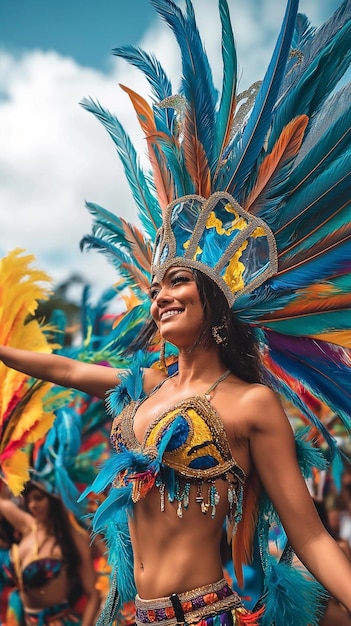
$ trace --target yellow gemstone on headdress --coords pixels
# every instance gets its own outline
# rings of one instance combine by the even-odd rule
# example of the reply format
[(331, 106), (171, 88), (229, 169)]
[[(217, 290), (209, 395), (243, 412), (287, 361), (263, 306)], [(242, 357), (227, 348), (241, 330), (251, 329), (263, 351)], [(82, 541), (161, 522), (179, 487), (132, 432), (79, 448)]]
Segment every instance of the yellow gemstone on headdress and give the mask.
[(236, 252), (230, 261), (223, 277), (225, 282), (233, 293), (235, 293), (243, 289), (245, 286), (243, 275), (245, 269), (245, 265), (239, 261), (243, 251), (247, 248), (248, 242), (246, 239)]

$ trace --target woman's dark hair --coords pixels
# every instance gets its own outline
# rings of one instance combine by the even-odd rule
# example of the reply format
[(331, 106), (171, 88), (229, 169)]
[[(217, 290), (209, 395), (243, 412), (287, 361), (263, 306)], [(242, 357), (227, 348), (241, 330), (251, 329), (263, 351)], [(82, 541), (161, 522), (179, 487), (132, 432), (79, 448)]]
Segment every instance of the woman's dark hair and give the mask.
[(81, 597), (83, 589), (80, 580), (79, 567), (81, 563), (81, 558), (72, 534), (72, 526), (66, 509), (60, 499), (50, 494), (38, 484), (30, 481), (25, 487), (23, 494), (25, 505), (27, 509), (28, 496), (32, 490), (37, 489), (47, 496), (49, 500), (49, 511), (52, 528), (57, 543), (60, 547), (62, 552), (62, 556), (67, 568), (67, 575), (70, 582), (70, 589), (68, 599), (72, 606)]
[[(261, 363), (258, 346), (258, 342), (253, 328), (238, 319), (230, 308), (226, 297), (223, 292), (212, 279), (199, 270), (194, 269), (193, 273), (196, 284), (198, 288), (205, 316), (203, 328), (193, 347), (201, 345), (209, 349), (214, 345), (213, 329), (217, 328), (222, 341), (219, 345), (222, 360), (225, 366), (234, 374), (244, 381), (252, 383), (262, 382)], [(138, 334), (128, 350), (129, 355), (136, 349), (146, 349), (157, 333), (157, 326), (151, 317)]]
[(13, 526), (7, 519), (0, 515), (0, 539), (3, 543), (8, 545), (10, 547), (14, 543), (18, 541), (15, 530)]

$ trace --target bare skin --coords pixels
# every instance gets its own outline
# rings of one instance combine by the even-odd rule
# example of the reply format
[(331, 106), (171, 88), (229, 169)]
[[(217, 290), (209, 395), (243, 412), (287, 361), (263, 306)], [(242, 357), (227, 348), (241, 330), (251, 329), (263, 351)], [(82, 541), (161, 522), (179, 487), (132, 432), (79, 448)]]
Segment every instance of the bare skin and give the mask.
[[(47, 558), (62, 559), (62, 552), (51, 529), (49, 510), (49, 498), (39, 490), (35, 488), (28, 497), (28, 512), (21, 509), (9, 499), (0, 498), (0, 512), (22, 535), (18, 548), (19, 559), (22, 571), (35, 558)], [(81, 626), (93, 626), (95, 621), (100, 602), (99, 596), (95, 587), (96, 577), (90, 553), (89, 538), (85, 532), (72, 527), (72, 535), (80, 556), (81, 562), (79, 569), (79, 574), (83, 589), (87, 597), (87, 601), (82, 618)], [(31, 609), (41, 609), (58, 604), (66, 600), (69, 594), (70, 582), (64, 566), (57, 577), (47, 583), (42, 587), (21, 593), (24, 606)], [(38, 556), (34, 555), (34, 545), (38, 544)]]
[[(281, 519), (292, 546), (301, 561), (331, 594), (351, 610), (351, 567), (344, 553), (326, 531), (320, 520), (297, 463), (293, 433), (279, 399), (269, 388), (258, 384), (249, 384), (230, 374), (213, 392), (212, 403), (224, 425), (233, 456), (247, 475), (255, 468)], [(217, 485), (221, 498), (215, 519), (202, 514), (190, 492), (190, 504), (182, 519), (177, 518), (175, 504), (166, 501), (166, 511), (160, 512), (159, 494), (156, 489), (136, 504), (134, 517), (130, 526), (134, 555), (135, 579), (139, 595), (145, 599), (162, 597), (174, 592), (180, 593), (216, 581), (222, 577), (222, 566), (219, 547), (222, 527), (226, 512), (226, 483), (219, 480)], [(172, 403), (205, 391), (226, 371), (215, 343), (210, 351), (193, 345), (203, 323), (203, 309), (191, 270), (179, 268), (170, 268), (161, 282), (151, 287), (151, 312), (162, 336), (179, 348), (179, 374), (166, 381), (162, 387), (143, 402), (135, 414), (134, 431), (137, 439), (141, 442), (149, 425)], [(37, 377), (82, 390), (102, 398), (118, 381), (118, 371), (97, 365), (82, 364), (56, 355), (39, 355), (0, 346), (0, 357), (5, 364)], [(162, 372), (152, 369), (144, 372), (144, 389), (148, 394), (164, 376)]]

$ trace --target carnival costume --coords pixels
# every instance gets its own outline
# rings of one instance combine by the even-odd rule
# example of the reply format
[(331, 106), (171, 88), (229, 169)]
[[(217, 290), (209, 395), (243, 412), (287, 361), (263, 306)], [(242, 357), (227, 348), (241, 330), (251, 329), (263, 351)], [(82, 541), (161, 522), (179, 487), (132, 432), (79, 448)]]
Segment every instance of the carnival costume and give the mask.
[[(333, 456), (337, 447), (327, 427), (312, 411), (305, 392), (327, 404), (350, 429), (351, 295), (350, 255), (351, 249), (350, 171), (351, 84), (338, 85), (350, 64), (351, 1), (345, 0), (326, 23), (316, 30), (298, 10), (298, 0), (289, 0), (276, 46), (263, 81), (238, 94), (236, 51), (227, 1), (218, 0), (222, 31), (223, 82), (219, 96), (213, 82), (211, 70), (197, 27), (192, 2), (187, 0), (184, 12), (171, 0), (151, 0), (152, 5), (172, 30), (179, 46), (182, 62), (182, 78), (176, 93), (157, 58), (138, 48), (126, 45), (113, 52), (143, 72), (152, 89), (151, 104), (127, 86), (121, 86), (130, 98), (146, 140), (151, 171), (143, 172), (129, 137), (116, 117), (89, 98), (81, 104), (101, 121), (115, 143), (138, 208), (144, 232), (93, 203), (86, 205), (94, 218), (93, 233), (83, 238), (81, 246), (103, 251), (119, 273), (120, 287), (131, 286), (141, 301), (129, 314), (131, 324), (146, 318), (149, 306), (145, 295), (153, 276), (159, 282), (170, 266), (196, 268), (208, 276), (221, 288), (237, 317), (254, 328), (260, 343), (265, 382), (295, 405), (326, 440)], [(269, 528), (278, 519), (271, 503), (251, 479), (247, 481), (231, 456), (206, 398), (171, 408), (152, 423), (141, 446), (132, 433), (133, 414), (142, 398), (142, 369), (152, 363), (149, 355), (135, 355), (130, 371), (109, 397), (109, 408), (114, 420), (111, 440), (118, 454), (112, 455), (91, 487), (96, 493), (110, 487), (109, 495), (94, 517), (94, 531), (106, 533), (110, 547), (110, 561), (113, 572), (110, 597), (98, 624), (109, 624), (121, 602), (128, 601), (135, 594), (128, 523), (135, 502), (155, 484), (163, 497), (178, 501), (177, 515), (186, 515), (189, 483), (200, 480), (199, 505), (215, 515), (216, 489), (211, 490), (211, 478), (218, 472), (231, 475), (227, 496), (232, 506), (228, 521), (238, 579), (241, 585), (240, 562), (250, 561), (255, 532), (264, 576), (262, 603), (265, 609), (260, 621), (263, 626), (300, 626), (315, 625), (323, 592), (319, 585), (289, 566), (293, 552), (287, 544), (279, 563), (267, 553)], [(300, 433), (296, 440), (298, 459), (304, 476), (310, 476), (313, 467), (325, 468), (325, 458), (309, 443), (307, 431)], [(211, 443), (203, 457), (199, 452), (187, 466), (180, 450), (201, 444), (205, 429)], [(168, 606), (157, 601), (146, 621), (164, 620), (171, 625), (181, 618), (167, 616)], [(234, 613), (234, 622), (240, 624), (255, 617)], [(220, 623), (220, 612), (214, 611), (213, 623)], [(217, 328), (217, 342), (225, 340)], [(203, 497), (207, 483), (210, 487), (207, 498)]]
[[(102, 122), (116, 145), (137, 205), (144, 232), (93, 203), (87, 205), (95, 220), (93, 233), (82, 240), (82, 245), (103, 251), (117, 268), (122, 287), (131, 286), (140, 301), (116, 326), (122, 345), (147, 317), (149, 306), (146, 295), (153, 275), (160, 280), (169, 267), (174, 265), (198, 269), (211, 278), (225, 295), (236, 316), (253, 327), (260, 342), (265, 382), (295, 405), (321, 433), (334, 453), (337, 447), (325, 424), (318, 419), (305, 401), (306, 391), (329, 406), (350, 430), (351, 300), (350, 280), (351, 218), (349, 193), (350, 179), (350, 84), (338, 85), (350, 65), (351, 0), (345, 0), (325, 24), (315, 30), (304, 16), (298, 14), (298, 0), (288, 0), (282, 27), (264, 79), (238, 95), (236, 51), (227, 1), (218, 0), (222, 31), (223, 82), (218, 96), (190, 0), (186, 0), (184, 13), (172, 0), (150, 0), (154, 7), (172, 30), (179, 46), (182, 62), (181, 84), (175, 93), (158, 59), (138, 48), (126, 46), (113, 51), (143, 72), (152, 89), (152, 105), (129, 88), (121, 86), (130, 98), (146, 138), (151, 171), (143, 172), (129, 138), (117, 118), (89, 99), (82, 104)], [(190, 484), (199, 481), (199, 504), (207, 515), (216, 515), (216, 491), (210, 480), (224, 474), (228, 483), (228, 526), (239, 583), (241, 562), (251, 561), (253, 538), (257, 535), (264, 578), (261, 603), (251, 615), (243, 607), (238, 597), (220, 580), (216, 589), (193, 590), (181, 597), (158, 600), (149, 605), (136, 599), (138, 621), (174, 624), (179, 621), (213, 624), (253, 624), (260, 615), (261, 626), (315, 626), (323, 590), (288, 564), (293, 554), (288, 544), (279, 563), (267, 553), (269, 530), (277, 516), (270, 501), (251, 479), (246, 479), (230, 454), (218, 421), (207, 397), (173, 407), (151, 425), (143, 445), (137, 445), (130, 428), (135, 408), (143, 398), (142, 370), (155, 362), (155, 353), (134, 355), (130, 369), (108, 399), (113, 420), (112, 442), (116, 449), (87, 492), (111, 491), (94, 516), (94, 531), (104, 533), (109, 544), (112, 573), (110, 595), (98, 624), (111, 624), (121, 605), (135, 597), (128, 519), (135, 503), (154, 486), (160, 490), (160, 499), (167, 497), (178, 502), (177, 515), (186, 515)], [(310, 476), (314, 467), (324, 468), (324, 457), (309, 443), (307, 431), (296, 438), (297, 453), (303, 475)], [(190, 465), (185, 462), (180, 447), (199, 449), (207, 436), (210, 443), (206, 454), (195, 452)]]

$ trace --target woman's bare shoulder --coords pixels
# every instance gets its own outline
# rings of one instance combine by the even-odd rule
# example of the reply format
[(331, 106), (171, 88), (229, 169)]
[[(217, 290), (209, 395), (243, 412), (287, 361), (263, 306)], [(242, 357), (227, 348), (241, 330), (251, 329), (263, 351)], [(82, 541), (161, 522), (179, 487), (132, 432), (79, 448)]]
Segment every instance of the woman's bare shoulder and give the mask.
[(144, 392), (149, 393), (155, 387), (163, 381), (167, 379), (167, 373), (163, 370), (155, 368), (144, 368), (143, 384)]
[(232, 399), (235, 399), (235, 405), (240, 411), (240, 413), (247, 421), (248, 426), (261, 428), (266, 424), (282, 421), (287, 422), (287, 418), (278, 394), (268, 386), (260, 383), (253, 383), (241, 382), (236, 389), (234, 383), (232, 386)]

